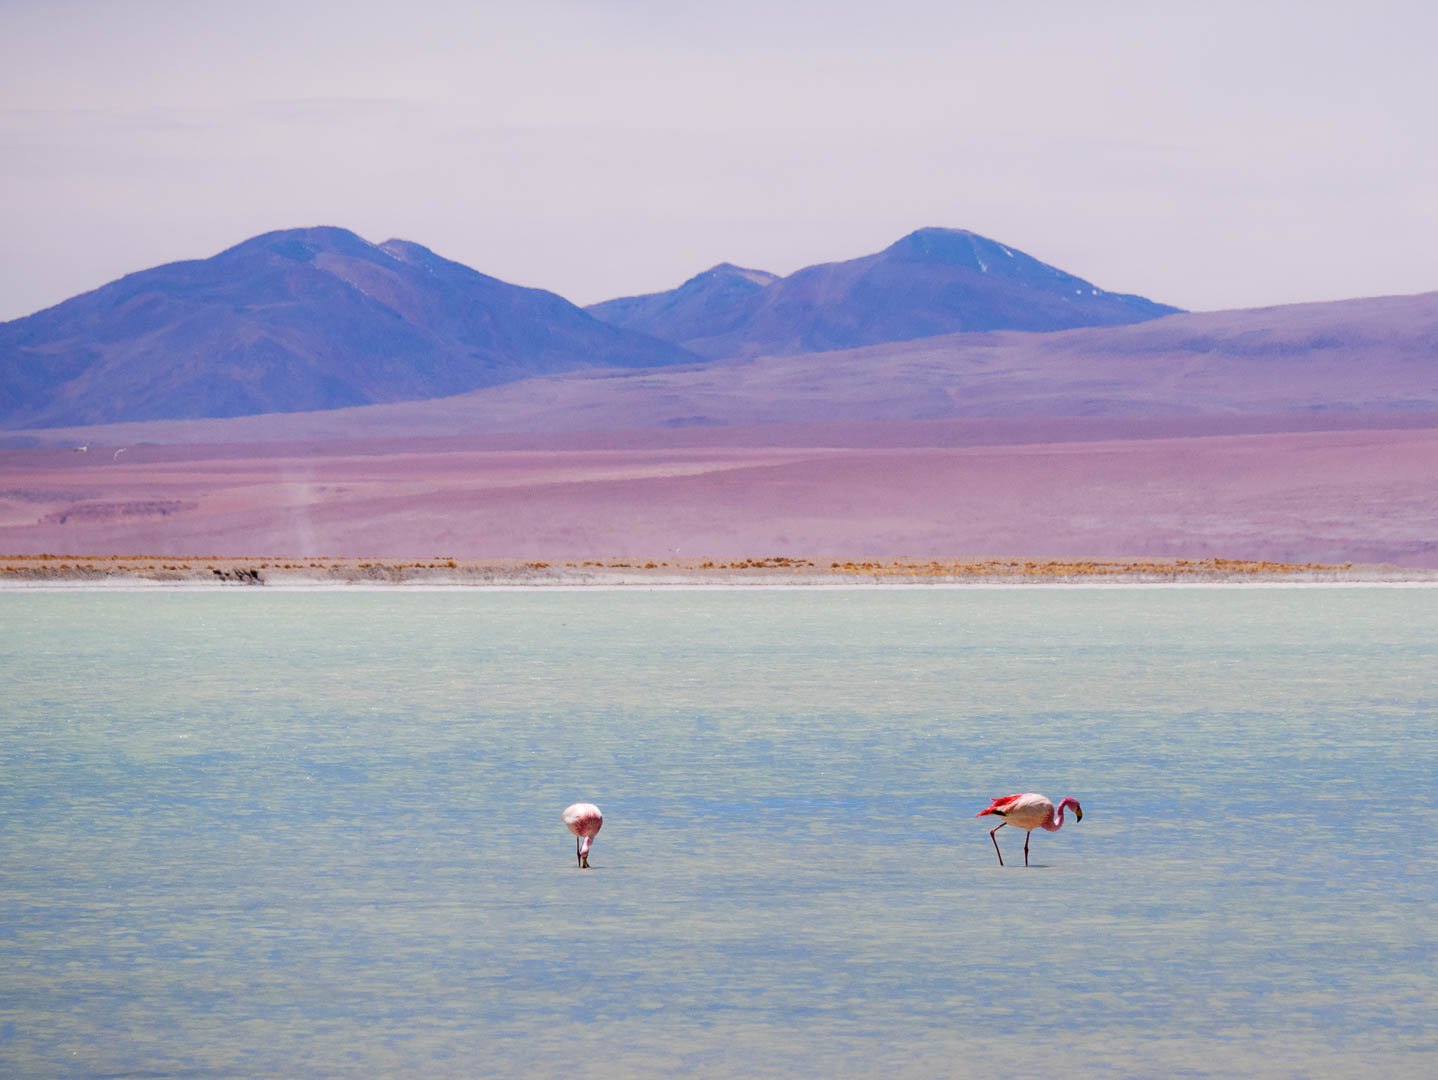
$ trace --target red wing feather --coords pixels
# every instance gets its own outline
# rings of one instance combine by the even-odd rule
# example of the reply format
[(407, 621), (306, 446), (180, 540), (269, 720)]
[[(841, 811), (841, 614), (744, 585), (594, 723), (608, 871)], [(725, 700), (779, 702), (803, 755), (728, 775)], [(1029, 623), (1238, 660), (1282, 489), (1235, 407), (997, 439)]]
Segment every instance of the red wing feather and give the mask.
[(983, 816), (997, 812), (1001, 812), (1016, 800), (1022, 796), (1015, 794), (993, 799), (989, 807), (988, 807), (975, 816)]

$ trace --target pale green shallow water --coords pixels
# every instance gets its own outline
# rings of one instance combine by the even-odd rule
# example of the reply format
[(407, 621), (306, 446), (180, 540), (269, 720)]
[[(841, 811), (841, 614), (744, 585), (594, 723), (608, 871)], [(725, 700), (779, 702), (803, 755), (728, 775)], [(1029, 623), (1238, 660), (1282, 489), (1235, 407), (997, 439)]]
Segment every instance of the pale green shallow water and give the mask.
[[(829, 591), (0, 594), (0, 1075), (17, 1077), (960, 1076), (986, 1072), (1104, 1076), (1429, 1076), (1438, 1061), (1438, 845), (1432, 826), (1438, 741), (1438, 591), (1425, 589), (1054, 589)], [(1082, 798), (1086, 820), (1033, 838), (1034, 869), (1023, 870), (1021, 834), (1010, 835), (1001, 871), (977, 812), (991, 796), (1027, 789)], [(578, 798), (599, 802), (607, 815), (588, 872), (579, 872), (558, 812)]]

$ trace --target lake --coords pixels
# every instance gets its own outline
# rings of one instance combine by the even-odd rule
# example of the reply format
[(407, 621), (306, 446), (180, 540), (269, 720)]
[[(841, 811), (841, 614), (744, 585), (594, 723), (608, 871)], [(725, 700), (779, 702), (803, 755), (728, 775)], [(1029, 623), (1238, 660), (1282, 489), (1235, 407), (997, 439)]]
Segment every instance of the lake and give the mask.
[[(9, 1077), (815, 1077), (1065, 1073), (1086, 1076), (1430, 1076), (1438, 1056), (1438, 842), (1431, 824), (1438, 781), (1438, 590), (1424, 588), (1058, 587), (782, 590), (10, 592), (0, 598), (0, 1074)], [(994, 796), (1029, 790), (1081, 799), (1085, 820), (1033, 836), (1028, 870), (1019, 831), (1002, 829), (1003, 869), (976, 813)], [(606, 816), (584, 872), (560, 810), (593, 800)]]

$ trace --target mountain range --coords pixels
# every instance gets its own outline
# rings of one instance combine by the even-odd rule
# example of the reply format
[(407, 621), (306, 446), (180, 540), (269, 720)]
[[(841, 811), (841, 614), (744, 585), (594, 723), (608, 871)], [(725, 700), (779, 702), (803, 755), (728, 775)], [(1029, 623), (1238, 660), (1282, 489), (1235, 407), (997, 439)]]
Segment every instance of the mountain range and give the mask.
[(960, 331), (1047, 331), (1148, 321), (1178, 310), (1140, 297), (1111, 293), (997, 242), (960, 230), (920, 229), (875, 255), (803, 269), (784, 278), (723, 263), (667, 293), (613, 300), (583, 310), (551, 293), (504, 283), (402, 239), (373, 244), (342, 228), (320, 227), (266, 233), (213, 256), (140, 271), (31, 316), (0, 324), (0, 428), (18, 429), (314, 411), (446, 397), (538, 376), (601, 370), (670, 368), (719, 359), (815, 352), (913, 340)]
[(96, 440), (117, 444), (229, 443), (254, 445), (273, 441), (528, 436), (565, 439), (565, 444), (617, 445), (644, 432), (664, 432), (667, 443), (695, 445), (761, 438), (768, 444), (811, 438), (847, 441), (856, 436), (833, 426), (876, 423), (914, 425), (883, 439), (963, 441), (1011, 430), (1029, 438), (1107, 437), (1118, 432), (1183, 435), (1438, 425), (1438, 292), (1425, 294), (1182, 314), (1130, 326), (1089, 328), (1045, 334), (1010, 332), (955, 334), (848, 350), (627, 371), (579, 371), (513, 381), (443, 398), (313, 412), (277, 413), (216, 420), (153, 421), (10, 435), (10, 446)]
[(905, 341), (951, 333), (1014, 330), (1044, 332), (1086, 327), (1120, 325), (1150, 320), (1180, 310), (1139, 296), (1109, 292), (1008, 246), (964, 230), (925, 228), (910, 234), (878, 253), (850, 260), (807, 267), (785, 277), (723, 263), (667, 292), (605, 301), (586, 310), (615, 325), (657, 336), (710, 358), (810, 353)]
[(322, 227), (266, 233), (204, 260), (177, 262), (133, 274), (31, 316), (0, 324), (0, 427), (37, 427), (170, 418), (223, 417), (334, 408), (445, 396), (530, 376), (586, 368), (652, 367), (695, 362), (697, 357), (667, 342), (600, 322), (556, 294), (507, 284), (400, 239), (373, 245), (345, 229)]

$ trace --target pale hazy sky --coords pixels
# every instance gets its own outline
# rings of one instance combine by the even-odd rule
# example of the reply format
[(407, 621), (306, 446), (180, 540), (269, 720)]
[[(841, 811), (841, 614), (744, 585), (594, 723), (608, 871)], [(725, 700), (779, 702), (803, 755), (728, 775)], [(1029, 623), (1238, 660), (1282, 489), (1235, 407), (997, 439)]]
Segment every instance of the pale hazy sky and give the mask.
[(1438, 290), (1438, 5), (1429, 0), (1155, 3), (926, 0), (739, 0), (691, 6), (675, 0), (414, 0), (381, 4), (358, 0), (0, 0), (0, 320), (27, 314), (136, 269), (211, 254), (265, 230), (313, 224), (342, 225), (375, 242), (402, 236), (507, 281), (550, 289), (579, 303), (670, 287), (723, 259), (780, 273), (874, 251), (925, 224), (969, 228), (1111, 288), (1198, 310)]

